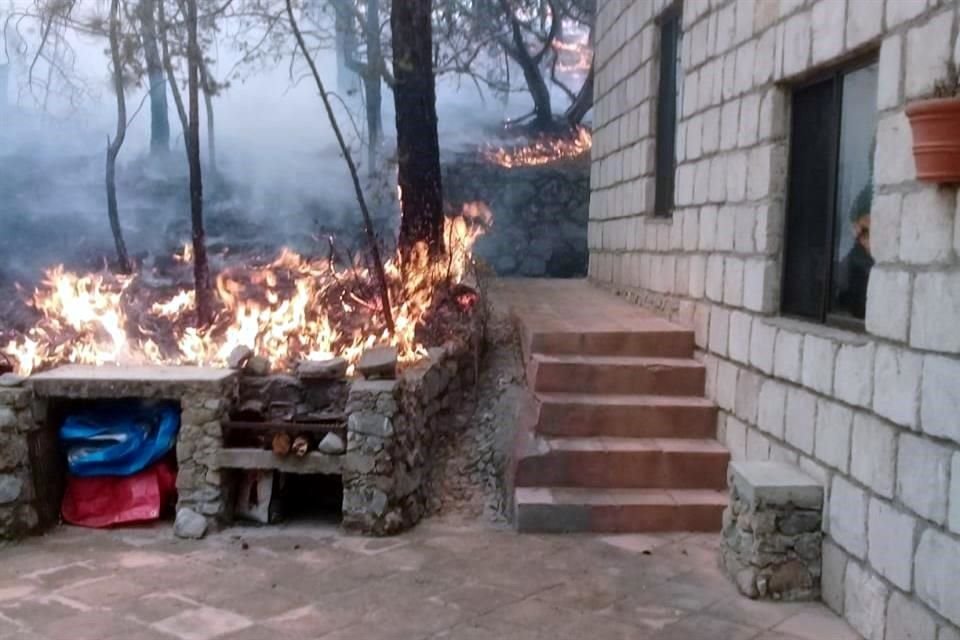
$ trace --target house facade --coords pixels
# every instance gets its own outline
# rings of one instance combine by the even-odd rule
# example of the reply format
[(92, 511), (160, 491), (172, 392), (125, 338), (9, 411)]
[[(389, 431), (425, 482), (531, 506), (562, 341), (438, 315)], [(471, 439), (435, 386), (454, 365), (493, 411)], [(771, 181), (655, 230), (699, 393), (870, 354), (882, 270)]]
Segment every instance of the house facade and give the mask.
[(708, 371), (708, 394), (720, 407), (718, 433), (736, 459), (790, 461), (826, 487), (823, 599), (869, 640), (955, 640), (960, 637), (960, 220), (956, 188), (917, 181), (906, 104), (931, 95), (952, 60), (960, 63), (960, 2), (938, 0), (599, 0), (595, 37), (596, 93), (589, 238), (591, 280), (696, 329), (696, 342)]

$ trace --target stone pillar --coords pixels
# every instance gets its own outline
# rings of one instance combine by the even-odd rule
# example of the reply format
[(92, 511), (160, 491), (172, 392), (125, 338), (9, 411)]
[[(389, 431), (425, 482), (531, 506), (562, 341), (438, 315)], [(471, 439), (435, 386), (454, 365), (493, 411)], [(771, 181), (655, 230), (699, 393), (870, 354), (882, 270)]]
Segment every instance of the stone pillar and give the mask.
[(0, 387), (0, 539), (18, 538), (36, 529), (40, 525), (30, 461), (30, 437), (36, 426), (32, 417), (30, 390), (23, 388)]
[(724, 513), (720, 558), (722, 567), (734, 581), (739, 591), (748, 597), (781, 600), (817, 600), (820, 596), (823, 490), (819, 484), (789, 464), (773, 462), (741, 462), (732, 462), (728, 474), (730, 502)]

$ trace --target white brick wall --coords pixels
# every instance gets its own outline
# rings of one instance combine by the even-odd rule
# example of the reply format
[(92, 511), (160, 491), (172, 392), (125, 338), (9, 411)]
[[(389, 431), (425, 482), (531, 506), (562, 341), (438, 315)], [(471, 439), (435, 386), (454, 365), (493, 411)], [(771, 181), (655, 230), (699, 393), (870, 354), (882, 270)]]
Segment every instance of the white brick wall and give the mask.
[(915, 537), (916, 520), (908, 514), (901, 512), (888, 503), (875, 498), (870, 500), (869, 511), (869, 562), (883, 576), (902, 589), (910, 591), (912, 583), (912, 561)]
[(904, 434), (900, 439), (897, 466), (897, 496), (902, 503), (920, 516), (941, 524), (945, 523), (947, 514), (948, 480), (951, 462), (951, 450), (915, 435)]
[(851, 562), (847, 565), (845, 584), (845, 597), (844, 612), (847, 619), (856, 630), (867, 640), (884, 640), (886, 604), (888, 599), (889, 589), (878, 577), (868, 570), (864, 569), (856, 563)]
[(894, 497), (894, 484), (896, 468), (897, 442), (896, 429), (868, 414), (858, 413), (854, 418), (851, 452), (851, 475), (879, 495), (889, 498)]
[(867, 536), (867, 521), (868, 497), (866, 493), (840, 476), (835, 476), (831, 488), (828, 508), (829, 516), (829, 530), (831, 538), (847, 551), (858, 558), (866, 558), (868, 545)]
[(960, 600), (957, 596), (957, 576), (960, 576), (960, 542), (933, 529), (927, 529), (922, 535), (916, 552), (915, 569), (916, 591), (920, 599), (956, 625), (960, 625)]

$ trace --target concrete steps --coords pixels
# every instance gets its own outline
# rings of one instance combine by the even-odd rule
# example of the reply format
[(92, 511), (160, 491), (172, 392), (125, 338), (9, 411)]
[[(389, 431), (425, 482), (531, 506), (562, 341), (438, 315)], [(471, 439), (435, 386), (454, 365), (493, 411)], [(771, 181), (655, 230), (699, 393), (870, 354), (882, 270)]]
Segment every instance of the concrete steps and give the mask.
[(607, 394), (703, 395), (706, 373), (704, 366), (691, 358), (654, 358), (631, 356), (595, 356), (542, 354), (534, 353), (527, 368), (527, 379), (533, 383), (533, 391)]
[(535, 394), (538, 434), (556, 437), (588, 437), (595, 436), (656, 438), (665, 437), (692, 438), (711, 438), (715, 433), (717, 408), (703, 397), (614, 394), (556, 393), (545, 392)]

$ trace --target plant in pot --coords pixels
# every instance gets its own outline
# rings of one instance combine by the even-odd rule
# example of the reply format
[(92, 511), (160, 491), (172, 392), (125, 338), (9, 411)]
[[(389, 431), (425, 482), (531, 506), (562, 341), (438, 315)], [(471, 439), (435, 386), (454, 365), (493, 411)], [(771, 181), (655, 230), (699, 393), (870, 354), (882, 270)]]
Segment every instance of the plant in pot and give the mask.
[(960, 183), (960, 71), (954, 62), (950, 60), (947, 64), (946, 76), (936, 83), (932, 97), (911, 103), (905, 108), (913, 133), (913, 148), (918, 180), (937, 183)]

